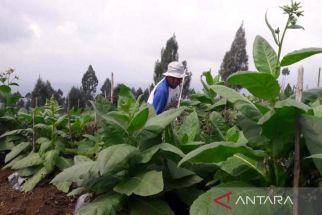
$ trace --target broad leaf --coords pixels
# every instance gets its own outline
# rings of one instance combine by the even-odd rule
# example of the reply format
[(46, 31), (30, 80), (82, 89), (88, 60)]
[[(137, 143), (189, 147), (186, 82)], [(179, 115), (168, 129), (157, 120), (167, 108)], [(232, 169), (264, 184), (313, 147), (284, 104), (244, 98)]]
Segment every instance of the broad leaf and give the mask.
[(64, 182), (75, 182), (79, 184), (83, 181), (83, 179), (90, 177), (91, 173), (90, 170), (92, 170), (95, 166), (95, 162), (91, 161), (87, 161), (89, 162), (85, 162), (78, 165), (74, 165), (70, 167), (65, 169), (54, 178), (51, 182), (51, 183)]
[(131, 132), (132, 132), (139, 129), (143, 127), (147, 120), (149, 115), (149, 110), (147, 107), (142, 110), (136, 113), (130, 123), (129, 126), (128, 130)]
[(10, 161), (18, 155), (23, 151), (30, 146), (30, 143), (28, 142), (24, 142), (20, 143), (13, 148), (12, 149), (10, 152), (10, 153), (7, 154), (5, 158), (5, 163), (9, 162)]
[(129, 120), (128, 115), (125, 113), (118, 111), (112, 111), (108, 113), (100, 115), (104, 121), (105, 122), (107, 123), (115, 126), (122, 129), (126, 134), (127, 132), (127, 127)]
[(85, 162), (92, 161), (91, 159), (85, 156), (81, 155), (76, 155), (74, 158), (74, 164), (77, 165)]
[(61, 156), (60, 156), (57, 158), (56, 165), (57, 166), (59, 170), (63, 171), (63, 170), (72, 166), (73, 164), (73, 160), (71, 159), (65, 158)]
[(257, 35), (254, 42), (253, 47), (253, 54), (254, 62), (256, 67), (259, 72), (271, 73), (275, 78), (279, 78), (279, 72), (278, 72), (276, 67), (278, 62), (277, 55), (273, 48), (270, 45), (264, 38), (258, 35)]
[(198, 116), (196, 112), (194, 111), (186, 117), (184, 121), (180, 127), (177, 134), (178, 134), (178, 137), (181, 143), (182, 144), (183, 144), (194, 141), (200, 131), (200, 128)]
[(11, 92), (11, 88), (8, 86), (4, 85), (0, 85), (0, 92), (6, 93), (10, 93)]
[(38, 153), (30, 153), (30, 154), (18, 161), (13, 164), (12, 169), (20, 169), (33, 166), (39, 165), (43, 163), (43, 161), (40, 157)]
[(14, 146), (15, 148), (15, 144), (14, 143), (10, 141), (11, 142), (7, 141), (2, 141), (4, 142), (0, 142), (0, 151), (2, 151), (11, 150)]
[[(290, 214), (294, 202), (287, 201), (285, 205), (283, 204), (272, 204), (268, 203), (264, 204), (263, 203), (253, 204), (251, 203), (245, 204), (245, 199), (250, 197), (257, 196), (271, 196), (273, 192), (275, 195), (281, 195), (277, 191), (273, 191), (269, 189), (266, 190), (262, 188), (248, 187), (237, 187), (240, 186), (244, 186), (246, 185), (241, 183), (235, 182), (237, 183), (226, 184), (222, 184), (209, 190), (205, 193), (199, 196), (193, 203), (190, 208), (190, 215), (213, 215), (217, 214), (224, 215), (239, 214), (256, 215), (261, 214), (265, 215), (278, 214)], [(241, 202), (240, 198), (242, 198), (244, 202)]]
[(261, 167), (257, 161), (242, 154), (237, 153), (230, 157), (225, 161), (219, 165), (221, 169), (233, 176), (238, 176), (251, 169), (258, 173), (261, 177), (265, 178), (266, 176), (266, 172), (265, 168)]
[(54, 186), (59, 190), (65, 193), (67, 193), (69, 191), (70, 187), (72, 184), (72, 182), (56, 182), (58, 183), (53, 183)]
[(279, 85), (277, 81), (272, 75), (273, 74), (267, 73), (252, 72), (246, 71), (248, 72), (240, 72), (234, 73), (228, 77), (227, 82), (230, 84), (240, 85), (244, 88), (245, 88), (256, 97), (268, 100), (275, 100), (275, 98), (279, 95), (280, 89)]
[(153, 170), (151, 171), (145, 172), (137, 175), (126, 180), (117, 185), (114, 189), (116, 192), (128, 195), (135, 194), (141, 196), (147, 196), (154, 195), (163, 191), (163, 183), (162, 172), (158, 172), (158, 171)]
[(218, 95), (223, 97), (227, 99), (230, 103), (234, 104), (235, 109), (238, 110), (251, 119), (256, 120), (260, 118), (262, 114), (261, 113), (256, 107), (253, 103), (252, 103), (245, 97), (239, 93), (232, 89), (225, 86), (217, 85), (210, 86)]
[(313, 161), (320, 173), (321, 175), (322, 173), (322, 160), (318, 158), (320, 153), (321, 155), (322, 151), (322, 132), (321, 134), (322, 128), (322, 119), (320, 118), (311, 116), (303, 115), (300, 120), (301, 124), (302, 133), (303, 133), (305, 140), (305, 142), (311, 154), (311, 158), (313, 158)]
[(149, 146), (153, 145), (153, 141), (151, 144), (151, 140), (158, 137), (171, 122), (172, 122), (183, 112), (184, 108), (181, 108), (177, 109), (171, 109), (160, 114), (156, 116), (149, 118), (139, 135), (139, 143), (140, 149), (144, 149), (148, 147)]
[(31, 191), (38, 183), (48, 175), (48, 173), (46, 169), (47, 168), (41, 168), (41, 169), (24, 183), (22, 187), (22, 191), (27, 192)]
[(145, 150), (138, 155), (137, 162), (142, 163), (148, 163), (157, 152), (161, 150), (164, 151), (171, 152), (178, 155), (182, 157), (185, 155), (180, 149), (173, 145), (167, 143), (163, 143), (151, 147)]
[(117, 193), (112, 193), (110, 194), (105, 194), (98, 197), (92, 202), (87, 204), (79, 209), (80, 210), (76, 212), (76, 215), (116, 215), (117, 213), (121, 208), (123, 204), (124, 197), (121, 195)]
[(208, 144), (207, 144), (196, 149), (196, 150), (192, 151), (189, 153), (179, 162), (178, 166), (182, 165), (185, 162), (190, 161), (194, 163), (218, 163), (225, 160), (233, 155), (237, 153), (241, 153), (245, 155), (253, 157), (256, 156), (263, 156), (266, 154), (262, 151), (256, 151), (248, 147), (244, 144), (233, 143), (229, 142), (216, 142)]
[(322, 53), (322, 48), (304, 48), (306, 49), (297, 50), (287, 54), (287, 55), (284, 56), (281, 62), (281, 66), (286, 66), (291, 65), (300, 61), (313, 55), (317, 54)]
[(112, 173), (113, 171), (117, 171), (117, 169), (127, 163), (128, 159), (132, 157), (134, 154), (138, 152), (137, 148), (131, 145), (127, 144), (117, 144), (119, 145), (114, 145), (107, 148), (101, 151), (98, 156), (97, 160), (97, 164), (101, 174), (108, 173), (106, 172)]
[(157, 199), (141, 199), (137, 198), (130, 202), (130, 215), (175, 215), (175, 214), (171, 209), (167, 203), (161, 200)]
[[(313, 88), (315, 89), (311, 89), (303, 91), (303, 102), (307, 104), (310, 102), (313, 102), (317, 100), (315, 99), (322, 98), (322, 88)], [(295, 96), (292, 96), (292, 98), (295, 98)]]
[(51, 150), (47, 152), (46, 151), (44, 162), (44, 166), (46, 169), (48, 173), (52, 172), (54, 168), (56, 163), (59, 156), (59, 151), (57, 150)]

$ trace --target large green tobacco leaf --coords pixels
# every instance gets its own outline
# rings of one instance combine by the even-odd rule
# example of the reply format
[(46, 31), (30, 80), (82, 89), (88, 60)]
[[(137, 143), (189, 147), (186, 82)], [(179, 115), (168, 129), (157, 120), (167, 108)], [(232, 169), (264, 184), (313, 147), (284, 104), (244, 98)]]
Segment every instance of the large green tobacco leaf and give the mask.
[(119, 145), (114, 145), (107, 148), (101, 151), (98, 156), (97, 160), (97, 164), (101, 174), (104, 174), (108, 172), (111, 173), (126, 164), (128, 160), (129, 159), (138, 152), (137, 148), (131, 145), (127, 144), (117, 144)]
[(140, 148), (144, 149), (148, 146), (150, 146), (154, 144), (151, 140), (158, 137), (171, 122), (172, 122), (183, 112), (184, 108), (180, 108), (178, 109), (171, 109), (160, 114), (156, 116), (149, 118), (139, 135), (138, 137), (140, 146)]
[(11, 88), (8, 86), (4, 85), (0, 85), (0, 92), (6, 93), (10, 93), (11, 92)]
[(130, 202), (130, 215), (175, 215), (175, 214), (171, 209), (167, 203), (161, 200), (157, 199), (142, 199), (136, 198), (136, 199)]
[(179, 129), (177, 134), (181, 144), (184, 144), (189, 142), (193, 142), (198, 134), (200, 133), (200, 129), (198, 116), (196, 112), (194, 110), (192, 113), (187, 116), (182, 124)]
[(65, 169), (54, 178), (51, 182), (51, 183), (66, 182), (64, 181), (71, 182), (75, 182), (79, 184), (86, 178), (89, 178), (91, 174), (90, 170), (92, 170), (95, 166), (95, 162), (91, 161), (90, 161), (75, 165)]
[(178, 167), (176, 163), (169, 159), (167, 159), (167, 164), (168, 170), (170, 174), (171, 178), (175, 179), (179, 179), (188, 176), (195, 175), (195, 173), (189, 170), (184, 168)]
[(86, 188), (86, 189), (96, 193), (97, 194), (101, 194), (111, 190), (119, 183), (126, 178), (127, 178), (128, 173), (126, 170), (122, 170), (122, 171), (112, 174), (108, 173), (101, 175), (102, 176), (94, 175), (84, 180), (81, 185)]
[(276, 102), (274, 109), (266, 113), (257, 123), (262, 126), (262, 134), (266, 137), (270, 139), (271, 143), (270, 145), (267, 145), (269, 153), (274, 157), (280, 157), (284, 155), (286, 156), (290, 149), (293, 147), (294, 141), (295, 121), (298, 114), (309, 111), (310, 107), (302, 103), (298, 103), (290, 98), (285, 100)]
[(43, 163), (43, 161), (39, 155), (38, 153), (30, 153), (30, 154), (18, 161), (13, 164), (12, 169), (20, 169), (33, 166), (39, 165)]
[[(238, 201), (239, 197), (242, 197), (244, 202), (247, 197), (253, 200), (253, 196), (271, 196), (272, 202), (274, 200), (272, 193), (277, 196), (282, 195), (277, 192), (279, 191), (272, 192), (270, 189), (264, 190), (263, 188), (249, 187), (245, 184), (238, 182), (230, 182), (232, 183), (222, 184), (209, 190), (205, 193), (199, 196), (193, 203), (190, 208), (190, 215), (224, 215), (239, 214), (256, 215), (261, 214), (265, 215), (278, 214), (290, 214), (292, 207), (292, 201), (287, 201), (285, 205), (281, 204), (271, 204), (266, 201), (266, 204), (264, 204), (264, 197), (261, 204), (257, 198), (257, 204), (255, 204), (248, 202), (248, 204)], [(225, 207), (215, 202), (215, 198), (216, 200), (227, 206)], [(286, 195), (284, 195), (283, 202), (285, 201)], [(219, 197), (224, 196), (221, 198)]]
[(245, 88), (256, 97), (268, 100), (275, 100), (275, 98), (279, 95), (280, 89), (279, 85), (276, 79), (269, 73), (265, 73), (246, 71), (242, 71), (244, 72), (240, 72), (234, 73), (228, 77), (227, 82), (230, 84), (240, 85), (244, 88)]
[(178, 166), (179, 166), (185, 162), (190, 161), (196, 163), (218, 163), (223, 161), (237, 153), (239, 153), (253, 157), (256, 156), (263, 156), (266, 154), (262, 151), (256, 151), (248, 147), (244, 144), (241, 144), (229, 142), (215, 142), (200, 147), (193, 151), (189, 153), (179, 162)]
[(63, 170), (72, 166), (73, 164), (73, 163), (72, 159), (65, 158), (61, 156), (60, 155), (57, 159), (56, 164), (55, 164), (59, 170), (63, 171)]
[(136, 110), (133, 109), (136, 109), (136, 101), (131, 89), (126, 86), (122, 84), (121, 83), (119, 90), (118, 97), (117, 108), (119, 111), (123, 111), (130, 114)]
[(254, 42), (253, 47), (253, 54), (254, 62), (256, 67), (259, 72), (271, 73), (275, 78), (279, 78), (279, 72), (278, 72), (276, 67), (278, 62), (277, 55), (273, 48), (270, 45), (264, 38), (258, 35), (257, 35)]
[(147, 107), (136, 113), (135, 114), (133, 118), (130, 123), (128, 128), (129, 132), (132, 132), (139, 129), (143, 127), (147, 120), (149, 115), (149, 111), (148, 107)]
[(320, 173), (321, 175), (322, 173), (322, 159), (319, 159), (317, 155), (315, 154), (321, 154), (322, 152), (322, 135), (321, 130), (322, 132), (322, 119), (317, 117), (305, 115), (302, 115), (300, 120), (301, 124), (302, 133), (303, 133), (305, 140), (305, 142), (312, 156), (314, 162), (316, 166)]
[(125, 132), (126, 134), (128, 133), (127, 129), (129, 121), (129, 117), (128, 116), (125, 112), (117, 111), (112, 111), (106, 114), (103, 114), (99, 115), (102, 119), (102, 120), (108, 124), (115, 126), (118, 128), (119, 128)]
[(135, 194), (141, 196), (147, 196), (154, 195), (161, 192), (162, 191), (164, 186), (163, 181), (162, 172), (158, 172), (158, 171), (153, 170), (151, 171), (145, 172), (137, 175), (126, 180), (117, 185), (114, 189), (116, 192), (128, 195)]
[(120, 210), (123, 204), (124, 198), (123, 196), (117, 193), (108, 193), (110, 194), (105, 194), (98, 197), (92, 202), (87, 204), (79, 209), (80, 210), (76, 212), (76, 215), (115, 215), (119, 213), (116, 213)]
[(210, 87), (220, 96), (227, 99), (230, 103), (234, 104), (235, 109), (243, 113), (243, 114), (251, 119), (256, 120), (260, 118), (262, 114), (261, 113), (253, 103), (251, 102), (245, 97), (239, 93), (232, 89), (225, 86), (219, 85), (214, 85)]
[(18, 155), (23, 151), (30, 146), (30, 143), (28, 142), (24, 142), (20, 143), (13, 148), (12, 149), (10, 152), (10, 153), (7, 154), (5, 158), (5, 163), (9, 162), (10, 161)]
[(304, 48), (306, 49), (297, 50), (287, 54), (287, 55), (284, 56), (281, 62), (281, 66), (287, 66), (293, 64), (311, 56), (317, 54), (322, 53), (322, 48)]
[(31, 191), (40, 181), (48, 175), (48, 173), (46, 169), (47, 168), (41, 168), (38, 172), (33, 175), (33, 177), (32, 177), (26, 181), (22, 187), (22, 191), (27, 192)]
[[(316, 99), (321, 98), (322, 98), (322, 88), (313, 88), (315, 89), (311, 89), (303, 91), (303, 102), (307, 104), (307, 103), (316, 101)], [(293, 98), (296, 96), (292, 96)]]
[(163, 151), (171, 152), (178, 155), (182, 157), (185, 155), (180, 149), (173, 145), (167, 143), (163, 143), (151, 147), (145, 150), (139, 154), (137, 158), (137, 162), (142, 163), (148, 163), (157, 152), (162, 150)]
[(265, 178), (266, 176), (266, 172), (265, 168), (261, 167), (258, 161), (257, 161), (242, 154), (237, 153), (230, 157), (219, 165), (221, 169), (233, 176), (238, 176), (251, 169), (261, 176)]
[(46, 168), (47, 172), (52, 172), (54, 169), (56, 163), (59, 156), (59, 151), (57, 150), (51, 150), (47, 152), (46, 151), (44, 162), (44, 167)]

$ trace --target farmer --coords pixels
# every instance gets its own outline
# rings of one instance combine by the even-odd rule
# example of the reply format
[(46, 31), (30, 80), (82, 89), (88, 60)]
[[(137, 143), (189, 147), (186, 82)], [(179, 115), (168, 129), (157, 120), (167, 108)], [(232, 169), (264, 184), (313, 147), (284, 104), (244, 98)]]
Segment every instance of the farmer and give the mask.
[(180, 85), (184, 76), (185, 76), (185, 70), (183, 64), (176, 61), (174, 61), (170, 63), (169, 62), (167, 71), (162, 75), (166, 76), (158, 83), (156, 85), (150, 94), (147, 103), (152, 104), (157, 114), (161, 113), (170, 107), (174, 107), (177, 103), (179, 98), (180, 90)]

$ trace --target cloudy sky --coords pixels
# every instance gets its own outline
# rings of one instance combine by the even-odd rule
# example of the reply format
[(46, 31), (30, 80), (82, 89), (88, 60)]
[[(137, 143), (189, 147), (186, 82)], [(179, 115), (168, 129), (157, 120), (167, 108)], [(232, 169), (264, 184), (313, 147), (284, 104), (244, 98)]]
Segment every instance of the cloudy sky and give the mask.
[[(155, 60), (160, 59), (161, 48), (165, 46), (167, 40), (175, 33), (179, 46), (179, 60), (187, 60), (189, 69), (193, 74), (192, 87), (200, 89), (199, 75), (205, 70), (212, 69), (213, 73), (217, 74), (225, 52), (229, 50), (236, 31), (243, 21), (245, 27), (247, 44), (247, 52), (249, 56), (249, 70), (255, 70), (252, 55), (252, 45), (256, 35), (260, 35), (267, 39), (271, 44), (275, 48), (270, 32), (265, 24), (264, 17), (266, 10), (272, 26), (281, 28), (285, 25), (286, 17), (278, 7), (290, 1), (288, 0), (180, 0), (137, 0), (133, 1), (117, 0), (6, 0), (0, 0), (0, 71), (4, 71), (9, 67), (15, 68), (19, 77), (20, 89), (23, 93), (31, 91), (38, 77), (51, 82), (54, 88), (60, 88), (67, 92), (73, 85), (80, 86), (82, 76), (91, 63), (100, 82), (99, 87), (108, 76), (114, 71), (116, 82), (146, 88), (152, 81)], [(297, 49), (309, 47), (322, 47), (322, 31), (321, 4), (319, 0), (303, 0), (304, 17), (299, 20), (299, 24), (304, 26), (305, 30), (293, 30), (287, 32), (285, 44), (282, 55)], [(300, 63), (305, 67), (304, 84), (311, 87), (316, 86), (318, 70), (322, 65), (322, 55), (317, 55)], [(291, 75), (286, 78), (290, 83), (295, 83), (298, 64), (291, 67)]]

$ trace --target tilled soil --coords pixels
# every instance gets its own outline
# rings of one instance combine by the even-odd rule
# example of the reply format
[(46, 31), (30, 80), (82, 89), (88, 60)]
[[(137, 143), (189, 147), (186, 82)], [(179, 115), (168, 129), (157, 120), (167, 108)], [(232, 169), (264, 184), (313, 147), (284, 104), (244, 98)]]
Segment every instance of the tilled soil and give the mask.
[(28, 193), (25, 193), (14, 190), (8, 182), (7, 177), (13, 172), (9, 170), (0, 170), (0, 214), (3, 215), (62, 215), (73, 214), (73, 210), (75, 205), (75, 199), (66, 196), (66, 194), (57, 190), (54, 186), (50, 185), (46, 182), (40, 184), (32, 191)]

